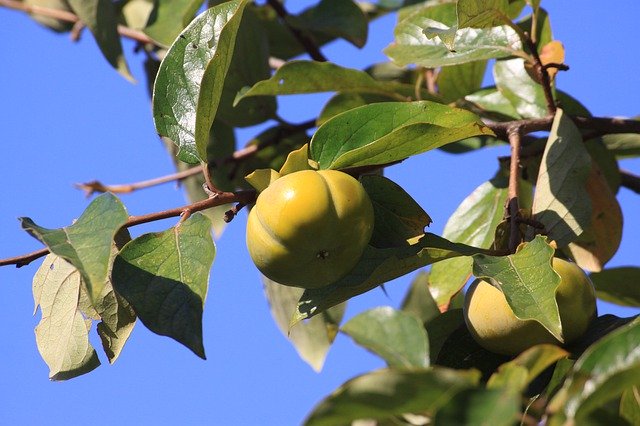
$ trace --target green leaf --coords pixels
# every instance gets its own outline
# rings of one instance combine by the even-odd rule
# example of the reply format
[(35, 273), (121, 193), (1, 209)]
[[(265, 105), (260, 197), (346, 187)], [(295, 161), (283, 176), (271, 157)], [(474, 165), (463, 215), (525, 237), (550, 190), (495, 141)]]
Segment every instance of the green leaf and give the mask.
[[(423, 31), (429, 29), (450, 30), (456, 25), (456, 15), (455, 4), (451, 3), (430, 7), (424, 7), (400, 20), (394, 30), (395, 41), (385, 49), (384, 53), (400, 66), (411, 64), (432, 68), (494, 58), (500, 58), (510, 56), (519, 52), (522, 48), (519, 37), (513, 29), (506, 25), (485, 29), (464, 28), (457, 31), (453, 43), (448, 43), (449, 47), (438, 37), (429, 38)], [(451, 44), (455, 45), (455, 50), (450, 50)]]
[(583, 353), (592, 345), (613, 331), (629, 323), (635, 319), (635, 317), (622, 318), (609, 314), (605, 314), (594, 319), (589, 325), (588, 329), (579, 340), (574, 342), (568, 347), (574, 357), (576, 357)]
[(204, 302), (207, 292), (210, 270), (215, 254), (215, 247), (211, 237), (209, 220), (200, 213), (195, 213), (183, 222), (164, 232), (145, 234), (126, 244), (114, 262), (112, 277), (114, 288), (131, 304), (145, 326), (156, 334), (168, 336), (183, 344), (201, 358), (205, 358), (202, 340), (202, 315)]
[(318, 4), (313, 7), (306, 10), (298, 16), (294, 16), (288, 17), (287, 21), (294, 27), (302, 31), (309, 31), (324, 34), (332, 38), (337, 37), (342, 38), (348, 41), (358, 48), (363, 48), (367, 40), (368, 26), (367, 17), (359, 6), (351, 0), (321, 0)]
[(508, 99), (521, 117), (526, 118), (539, 118), (544, 117), (548, 114), (546, 105), (546, 101), (542, 87), (532, 79), (526, 71), (524, 65), (524, 59), (520, 58), (504, 60), (497, 61), (493, 69), (494, 79), (497, 87), (504, 97)]
[(410, 245), (407, 240), (424, 234), (424, 230), (432, 221), (428, 214), (424, 211), (416, 201), (398, 185), (387, 178), (377, 175), (362, 176), (361, 182), (370, 198), (374, 208), (375, 222), (374, 230), (370, 243), (373, 247), (384, 248)]
[(512, 426), (518, 417), (520, 406), (520, 395), (507, 389), (466, 389), (456, 395), (441, 409), (436, 412), (434, 423), (439, 425), (492, 426)]
[(640, 424), (640, 388), (637, 386), (632, 386), (624, 391), (621, 398), (620, 407), (620, 415), (630, 423), (630, 424), (634, 425)]
[(180, 149), (178, 155), (182, 161), (193, 163), (205, 160), (207, 143), (211, 126), (216, 115), (223, 90), (226, 75), (232, 59), (236, 36), (247, 0), (234, 0), (209, 9), (194, 19), (173, 43), (161, 64), (154, 84), (153, 101), (153, 114), (156, 128), (159, 134), (170, 138)]
[(248, 97), (255, 96), (301, 94), (327, 92), (365, 92), (386, 95), (400, 100), (404, 100), (403, 96), (396, 93), (407, 86), (402, 84), (390, 81), (377, 81), (364, 71), (342, 67), (329, 62), (321, 62), (297, 60), (288, 62), (279, 68), (271, 78), (257, 83), (246, 91), (239, 93), (236, 99), (236, 103)]
[(96, 308), (102, 320), (97, 326), (97, 330), (102, 342), (103, 348), (111, 365), (115, 362), (119, 356), (133, 329), (137, 317), (131, 305), (119, 294), (114, 291), (111, 284), (104, 287), (103, 296)]
[(156, 0), (154, 9), (144, 30), (146, 34), (159, 44), (166, 47), (170, 46), (174, 40), (178, 37), (182, 30), (191, 22), (202, 3), (202, 0)]
[(358, 107), (374, 103), (395, 101), (393, 97), (389, 95), (378, 94), (374, 93), (367, 93), (347, 92), (345, 93), (338, 93), (327, 102), (317, 118), (316, 123), (319, 126), (323, 124), (333, 117), (339, 114)]
[[(458, 207), (448, 220), (443, 231), (443, 237), (453, 241), (488, 249), (493, 241), (496, 227), (503, 217), (508, 194), (508, 179), (499, 172), (494, 178), (475, 189)], [(430, 291), (439, 306), (448, 304), (452, 296), (458, 292), (465, 284), (471, 275), (473, 260), (468, 257), (459, 257), (434, 264), (431, 269), (429, 284)]]
[(572, 373), (562, 388), (551, 401), (550, 405), (551, 411), (557, 413), (551, 418), (550, 425), (558, 425), (567, 422), (578, 424), (591, 412), (608, 401), (617, 397), (629, 387), (640, 383), (640, 352), (637, 347), (640, 340), (640, 321), (636, 320), (617, 329), (604, 337), (585, 351), (583, 355), (576, 361)]
[(404, 298), (401, 305), (401, 309), (405, 312), (414, 316), (425, 324), (441, 314), (436, 303), (429, 292), (428, 281), (429, 274), (424, 271), (420, 271), (412, 281), (411, 285)]
[(476, 115), (468, 111), (428, 101), (398, 102), (378, 103), (356, 108), (334, 117), (318, 128), (311, 141), (311, 158), (318, 162), (321, 169), (336, 169), (369, 165), (379, 165), (401, 160), (471, 136), (494, 134), (480, 120)]
[(317, 405), (304, 422), (305, 426), (330, 426), (348, 424), (357, 419), (385, 419), (405, 413), (415, 413), (432, 412), (443, 406), (457, 393), (477, 385), (480, 376), (477, 371), (459, 371), (442, 368), (436, 368), (427, 370), (406, 371), (394, 369), (385, 369), (372, 372), (355, 378), (348, 381)]
[(387, 363), (389, 367), (406, 368), (414, 367), (419, 368), (429, 367), (428, 337), (423, 325), (416, 317), (390, 307), (379, 307), (364, 312), (353, 318), (341, 327), (341, 331), (353, 338), (355, 342), (383, 358)]
[(537, 236), (534, 240), (526, 244), (515, 254), (501, 257), (497, 257), (480, 254), (474, 256), (473, 272), (476, 277), (492, 279), (504, 294), (509, 305), (517, 317), (522, 320), (533, 319), (540, 323), (562, 343), (563, 338), (558, 308), (555, 296), (555, 292), (561, 281), (560, 276), (552, 269), (551, 262), (554, 252), (553, 248), (548, 245), (544, 237)]
[(91, 325), (91, 319), (85, 320), (79, 308), (80, 291), (82, 283), (81, 275), (75, 267), (68, 263), (60, 257), (50, 254), (44, 260), (33, 279), (33, 291), (36, 308), (40, 305), (42, 317), (35, 330), (37, 347), (41, 355), (49, 367), (49, 378), (53, 380), (65, 380), (85, 374), (98, 367), (100, 363), (95, 350), (89, 342), (88, 332)]
[(487, 61), (482, 60), (451, 66), (443, 67), (437, 75), (438, 93), (442, 96), (445, 103), (453, 102), (479, 90), (481, 87), (486, 69)]
[(493, 374), (487, 384), (487, 387), (492, 388), (506, 387), (517, 393), (523, 392), (529, 384), (547, 368), (559, 360), (565, 358), (570, 354), (556, 345), (543, 344), (537, 345), (524, 351), (513, 360), (500, 366), (497, 372)]
[(623, 158), (636, 157), (640, 156), (640, 134), (612, 134), (610, 135), (605, 135), (601, 138), (608, 150), (609, 150), (619, 158)]
[(425, 325), (429, 339), (430, 360), (439, 360), (440, 351), (445, 342), (449, 337), (453, 333), (464, 324), (464, 319), (462, 309), (450, 309), (436, 316), (427, 322)]
[(359, 262), (348, 275), (335, 283), (325, 287), (305, 291), (298, 304), (296, 313), (292, 321), (292, 325), (299, 321), (316, 315), (331, 307), (374, 288), (391, 280), (432, 263), (456, 256), (465, 255), (472, 255), (483, 250), (459, 244), (455, 244), (433, 234), (428, 233), (419, 239), (414, 239), (410, 246), (393, 248), (379, 249), (369, 246), (365, 250)]
[(499, 91), (494, 87), (489, 87), (478, 91), (469, 95), (465, 96), (465, 100), (480, 108), (486, 112), (491, 113), (500, 119), (517, 119), (522, 118), (508, 99)]
[(306, 362), (317, 372), (321, 371), (328, 352), (335, 338), (346, 307), (346, 303), (338, 305), (307, 321), (297, 324), (294, 328), (289, 326), (290, 320), (295, 311), (297, 303), (304, 290), (296, 287), (282, 285), (263, 277), (266, 296), (269, 303), (272, 316), (283, 335), (288, 338), (302, 359)]
[(108, 277), (112, 243), (117, 232), (127, 221), (128, 215), (123, 205), (117, 197), (110, 193), (105, 193), (93, 200), (74, 224), (60, 229), (49, 229), (38, 226), (29, 218), (20, 218), (23, 229), (46, 245), (50, 251), (66, 260), (79, 270), (86, 284), (91, 300), (95, 302), (101, 294)]
[(504, 22), (502, 17), (506, 18), (508, 11), (509, 5), (507, 0), (458, 0), (456, 4), (458, 27), (460, 29), (469, 27), (474, 28), (483, 28), (495, 26)]
[(544, 225), (549, 237), (556, 241), (560, 249), (570, 243), (588, 227), (591, 221), (592, 208), (590, 198), (586, 188), (586, 184), (591, 168), (591, 159), (583, 144), (580, 132), (570, 118), (564, 115), (563, 109), (558, 108), (543, 155), (537, 182), (533, 206), (533, 212), (536, 219)]
[(600, 272), (590, 274), (590, 277), (595, 287), (597, 297), (608, 302), (617, 304), (623, 306), (640, 307), (640, 268), (636, 267), (619, 267), (606, 269)]
[(79, 17), (80, 21), (86, 25), (92, 33), (99, 47), (105, 58), (121, 75), (131, 82), (135, 81), (129, 71), (123, 52), (119, 33), (117, 27), (117, 19), (115, 7), (112, 1), (108, 0), (68, 0), (69, 5), (75, 14)]

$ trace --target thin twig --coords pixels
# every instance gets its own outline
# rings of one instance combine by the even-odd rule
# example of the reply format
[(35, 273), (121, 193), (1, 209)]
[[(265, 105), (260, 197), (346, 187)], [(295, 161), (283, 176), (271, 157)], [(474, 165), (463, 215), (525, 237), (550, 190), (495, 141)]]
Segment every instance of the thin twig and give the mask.
[[(26, 4), (15, 0), (0, 0), (0, 6), (10, 9), (21, 11), (26, 13), (49, 17), (74, 24), (80, 21), (79, 17), (73, 13), (65, 10), (58, 9)], [(153, 40), (144, 33), (140, 31), (134, 30), (123, 25), (118, 25), (117, 29), (119, 34), (124, 37), (144, 43), (156, 44)], [(73, 38), (75, 33), (72, 33)]]
[(290, 24), (287, 19), (289, 14), (283, 5), (277, 0), (267, 0), (267, 2), (275, 11), (281, 19), (283, 23), (297, 40), (305, 49), (313, 60), (326, 63), (327, 59), (322, 53), (314, 41), (304, 33)]
[(556, 108), (551, 81), (548, 71), (543, 64), (537, 50), (537, 46), (528, 33), (525, 33), (525, 41), (534, 59), (534, 69), (538, 76), (542, 86), (546, 101), (548, 114), (552, 115), (556, 113)]
[(508, 191), (508, 204), (507, 206), (510, 225), (509, 252), (514, 253), (521, 240), (519, 225), (519, 204), (518, 199), (519, 195), (520, 163), (520, 158), (519, 160), (522, 133), (520, 127), (514, 126), (508, 130), (508, 137), (511, 148), (511, 158)]
[(640, 176), (634, 174), (626, 170), (620, 170), (621, 182), (621, 186), (625, 187), (638, 194), (640, 194)]
[[(235, 192), (222, 192), (213, 197), (184, 206), (144, 215), (134, 216), (130, 216), (127, 221), (122, 227), (125, 228), (169, 218), (189, 215), (193, 213), (221, 205), (233, 203), (243, 203), (245, 205), (254, 201), (256, 197), (256, 193), (253, 189)], [(0, 259), (0, 266), (15, 265), (18, 267), (24, 266), (37, 259), (46, 255), (51, 251), (46, 248), (34, 252), (19, 256), (4, 259)]]
[(224, 222), (229, 223), (232, 221), (242, 208), (246, 206), (246, 203), (238, 203), (229, 210), (225, 212), (224, 217)]

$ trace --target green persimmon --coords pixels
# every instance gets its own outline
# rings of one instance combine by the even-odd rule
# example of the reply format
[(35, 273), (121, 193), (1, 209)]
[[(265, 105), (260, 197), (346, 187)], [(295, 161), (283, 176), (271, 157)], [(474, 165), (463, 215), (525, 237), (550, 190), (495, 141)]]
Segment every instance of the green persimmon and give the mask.
[(304, 170), (285, 175), (277, 179), (261, 192), (249, 216), (247, 226), (247, 247), (253, 262), (266, 277), (281, 284), (309, 289), (323, 287), (333, 283), (346, 275), (358, 262), (372, 235), (374, 220), (373, 208), (370, 200), (362, 185), (353, 177), (343, 172), (332, 170)]
[[(466, 294), (464, 308), (464, 315), (467, 326), (471, 334), (480, 345), (491, 352), (507, 355), (516, 355), (534, 345), (545, 343), (560, 345), (559, 341), (537, 321), (519, 319), (514, 314), (501, 291), (486, 281), (477, 279), (473, 282)], [(571, 344), (583, 335), (596, 315), (596, 301), (594, 287), (586, 274), (577, 265), (554, 257), (552, 267), (562, 279), (555, 294), (560, 316), (565, 344)]]

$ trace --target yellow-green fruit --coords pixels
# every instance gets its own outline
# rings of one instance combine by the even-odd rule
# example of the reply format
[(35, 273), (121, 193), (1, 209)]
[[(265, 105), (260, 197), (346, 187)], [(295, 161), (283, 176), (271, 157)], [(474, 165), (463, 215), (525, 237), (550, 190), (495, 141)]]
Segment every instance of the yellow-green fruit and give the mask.
[[(465, 298), (464, 315), (467, 326), (474, 339), (482, 346), (491, 352), (508, 355), (515, 355), (532, 346), (543, 343), (560, 344), (541, 324), (533, 320), (522, 320), (517, 318), (509, 306), (503, 293), (486, 281), (476, 280), (470, 287)], [(558, 305), (564, 338), (566, 344), (573, 342), (585, 333), (590, 323), (596, 315), (596, 308), (594, 287), (584, 272), (577, 265), (554, 257), (553, 268), (562, 278), (556, 292), (556, 300)]]
[(333, 170), (305, 170), (286, 175), (276, 180), (261, 192), (249, 215), (247, 227), (247, 246), (253, 262), (266, 277), (281, 284), (306, 288), (319, 288), (333, 283), (344, 276), (356, 265), (371, 237), (374, 221), (373, 209), (370, 199), (361, 184), (348, 174)]

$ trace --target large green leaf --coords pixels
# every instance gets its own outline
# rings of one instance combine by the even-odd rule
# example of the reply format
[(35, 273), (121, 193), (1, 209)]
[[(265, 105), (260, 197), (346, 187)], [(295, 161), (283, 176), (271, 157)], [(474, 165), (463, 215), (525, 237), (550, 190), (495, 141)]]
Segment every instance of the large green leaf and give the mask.
[(157, 43), (166, 47), (170, 46), (179, 35), (182, 30), (191, 22), (202, 3), (202, 0), (156, 0), (154, 9), (144, 30), (145, 33)]
[(415, 316), (389, 307), (379, 307), (364, 312), (351, 319), (341, 327), (341, 331), (353, 338), (356, 343), (375, 353), (384, 359), (390, 367), (407, 368), (413, 367), (418, 368), (424, 368), (429, 366), (428, 336), (423, 325)]
[(505, 18), (509, 11), (509, 4), (508, 0), (458, 0), (456, 4), (458, 27), (460, 29), (469, 27), (474, 28), (483, 28), (495, 26), (500, 24), (504, 24), (503, 17)]
[(405, 96), (400, 95), (398, 91), (414, 91), (412, 86), (390, 81), (380, 81), (376, 80), (364, 71), (343, 67), (329, 62), (319, 63), (321, 62), (296, 60), (288, 62), (278, 69), (271, 78), (257, 83), (247, 90), (238, 95), (236, 102), (252, 96), (300, 94), (326, 92), (363, 92), (387, 95), (399, 100), (404, 100)]
[[(441, 236), (450, 240), (479, 247), (488, 248), (493, 241), (496, 227), (503, 217), (508, 193), (508, 179), (499, 172), (494, 178), (475, 189), (458, 207), (448, 220)], [(429, 278), (429, 286), (431, 294), (439, 305), (446, 305), (454, 294), (460, 291), (471, 275), (473, 260), (468, 257), (460, 257), (433, 264)]]
[(586, 188), (586, 184), (591, 168), (591, 158), (584, 146), (580, 132), (570, 118), (565, 115), (562, 109), (558, 108), (544, 152), (536, 186), (533, 208), (534, 218), (543, 224), (549, 236), (562, 248), (577, 238), (590, 225), (592, 210), (590, 198)]
[(302, 359), (306, 362), (317, 372), (321, 371), (328, 352), (338, 332), (339, 326), (346, 308), (346, 303), (338, 305), (307, 321), (298, 324), (294, 327), (290, 327), (290, 321), (295, 311), (297, 303), (304, 290), (296, 287), (282, 285), (263, 277), (266, 296), (269, 303), (272, 316), (281, 332), (288, 338)]
[[(395, 41), (383, 51), (395, 62), (400, 65), (414, 64), (432, 68), (494, 58), (506, 57), (518, 53), (522, 47), (519, 37), (513, 29), (506, 25), (485, 29), (464, 28), (456, 31), (456, 4), (451, 3), (430, 7), (422, 8), (400, 20), (394, 30)], [(446, 44), (442, 41), (442, 37), (434, 37), (433, 33), (443, 32), (451, 38)]]
[(450, 309), (430, 319), (425, 325), (429, 339), (430, 359), (434, 362), (439, 359), (440, 350), (451, 334), (464, 324), (464, 319), (462, 309), (458, 308), (459, 309)]
[(352, 92), (346, 92), (344, 93), (338, 93), (330, 99), (325, 105), (316, 120), (316, 124), (320, 126), (333, 117), (339, 114), (352, 109), (369, 104), (394, 101), (395, 99), (391, 95), (387, 95), (376, 93)]
[(444, 103), (453, 102), (479, 90), (481, 87), (488, 61), (482, 60), (480, 61), (475, 61), (457, 65), (443, 67), (437, 75), (438, 93), (442, 96)]
[(512, 426), (518, 417), (520, 405), (520, 395), (506, 388), (500, 389), (489, 389), (478, 388), (474, 389), (466, 389), (454, 396), (442, 409), (438, 410), (434, 418), (434, 423), (438, 425), (490, 426)]
[(314, 316), (333, 306), (419, 268), (448, 258), (463, 255), (471, 255), (484, 251), (476, 248), (460, 244), (456, 244), (428, 232), (421, 238), (412, 240), (410, 246), (381, 249), (368, 246), (365, 250), (359, 262), (349, 274), (335, 283), (322, 288), (306, 290), (300, 299), (295, 316), (292, 320), (293, 324), (304, 319)]
[(479, 380), (479, 373), (473, 370), (460, 371), (443, 368), (436, 368), (427, 370), (411, 370), (385, 369), (372, 372), (355, 378), (348, 381), (317, 405), (303, 424), (307, 426), (330, 426), (348, 424), (357, 419), (385, 419), (405, 413), (415, 413), (434, 412), (445, 404), (457, 393), (476, 386)]
[(92, 33), (99, 47), (107, 61), (123, 76), (130, 81), (134, 80), (128, 68), (123, 52), (119, 33), (117, 28), (118, 22), (114, 3), (109, 0), (68, 0), (69, 5), (73, 11)]
[(215, 248), (211, 235), (211, 222), (200, 213), (195, 213), (183, 222), (164, 232), (145, 234), (126, 244), (114, 262), (112, 277), (114, 288), (130, 303), (145, 326), (155, 333), (168, 336), (185, 345), (201, 358), (205, 358), (202, 336), (202, 315), (204, 302), (207, 293), (210, 270), (215, 254)]
[(428, 283), (428, 273), (424, 271), (419, 271), (412, 281), (410, 287), (404, 297), (401, 306), (402, 311), (406, 312), (421, 320), (422, 323), (425, 324), (441, 314), (438, 307), (429, 290)]
[(93, 200), (74, 224), (60, 229), (49, 229), (38, 226), (29, 218), (20, 218), (24, 229), (47, 246), (51, 252), (66, 260), (78, 269), (85, 281), (91, 300), (95, 302), (102, 292), (107, 280), (112, 246), (116, 233), (127, 221), (128, 215), (123, 205), (117, 197), (110, 193), (105, 193)]
[(53, 380), (66, 380), (89, 372), (98, 367), (100, 363), (95, 350), (89, 342), (88, 332), (91, 325), (91, 319), (85, 320), (82, 313), (78, 308), (82, 281), (81, 275), (75, 267), (68, 263), (60, 257), (50, 254), (44, 260), (33, 279), (33, 291), (35, 304), (41, 308), (42, 317), (35, 331), (38, 350), (49, 367), (49, 377)]
[(178, 154), (181, 160), (192, 163), (205, 160), (207, 143), (211, 126), (216, 115), (223, 90), (226, 75), (232, 59), (237, 32), (247, 0), (233, 0), (209, 9), (194, 19), (173, 43), (161, 64), (154, 84), (153, 101), (153, 112), (156, 128), (159, 134), (170, 138), (180, 149)]
[(493, 69), (494, 79), (497, 87), (504, 97), (508, 99), (521, 117), (526, 118), (537, 118), (544, 117), (548, 114), (546, 105), (546, 101), (542, 87), (531, 78), (525, 69), (524, 63), (524, 59), (520, 58), (504, 60), (497, 61)]
[(318, 162), (321, 169), (335, 169), (360, 166), (385, 164), (396, 161), (431, 150), (455, 141), (478, 135), (493, 135), (490, 129), (485, 126), (476, 115), (468, 111), (428, 101), (416, 102), (389, 102), (366, 105), (335, 116), (318, 128), (311, 141), (310, 150), (310, 157)]
[(595, 287), (597, 297), (603, 300), (623, 306), (640, 307), (640, 268), (636, 267), (619, 267), (606, 269), (600, 272), (592, 273), (590, 277)]
[(517, 317), (524, 320), (531, 319), (538, 321), (562, 343), (563, 338), (558, 308), (555, 296), (555, 292), (561, 281), (560, 277), (553, 269), (551, 263), (554, 252), (553, 248), (548, 245), (544, 237), (537, 236), (534, 240), (528, 243), (513, 255), (498, 257), (479, 254), (474, 256), (473, 272), (475, 276), (492, 279), (504, 294), (509, 305)]
[(640, 383), (640, 352), (638, 344), (640, 340), (640, 321), (636, 320), (615, 330), (587, 349), (584, 353), (576, 362), (570, 376), (562, 388), (550, 403), (551, 410), (556, 413), (550, 420), (550, 425), (571, 424), (578, 424), (592, 411), (618, 396), (629, 387)]
[(499, 119), (517, 119), (522, 118), (508, 99), (495, 87), (489, 87), (465, 96), (465, 100), (473, 104), (483, 110), (482, 115), (495, 116)]
[(425, 228), (431, 223), (431, 219), (415, 200), (398, 185), (385, 177), (377, 175), (363, 176), (361, 182), (370, 198), (374, 207), (375, 221), (374, 229), (370, 244), (379, 248), (403, 246), (409, 245), (407, 240), (424, 234)]

